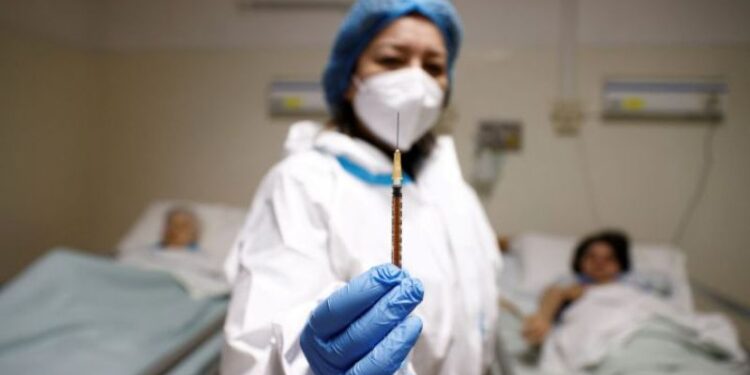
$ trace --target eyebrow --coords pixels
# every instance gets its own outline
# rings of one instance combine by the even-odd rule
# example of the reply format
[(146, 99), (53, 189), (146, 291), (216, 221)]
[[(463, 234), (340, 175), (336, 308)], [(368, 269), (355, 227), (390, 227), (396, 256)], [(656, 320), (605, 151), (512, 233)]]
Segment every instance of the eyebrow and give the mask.
[[(392, 48), (397, 50), (402, 53), (409, 52), (410, 48), (407, 45), (395, 42), (385, 41), (375, 45), (375, 50), (387, 48)], [(446, 52), (442, 50), (428, 47), (426, 53), (428, 57), (437, 57), (441, 58), (446, 56)]]

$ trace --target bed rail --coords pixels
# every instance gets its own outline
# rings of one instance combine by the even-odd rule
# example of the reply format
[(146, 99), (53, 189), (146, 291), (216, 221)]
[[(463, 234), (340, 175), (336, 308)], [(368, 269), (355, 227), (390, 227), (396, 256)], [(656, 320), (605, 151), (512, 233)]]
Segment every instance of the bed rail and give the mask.
[[(226, 306), (222, 312), (208, 325), (199, 331), (189, 340), (167, 355), (161, 358), (155, 363), (145, 370), (141, 375), (161, 375), (167, 373), (176, 367), (179, 363), (185, 359), (199, 347), (211, 338), (215, 333), (220, 331), (223, 327), (227, 311)], [(204, 374), (213, 373), (217, 373), (218, 363), (210, 362), (203, 372)]]

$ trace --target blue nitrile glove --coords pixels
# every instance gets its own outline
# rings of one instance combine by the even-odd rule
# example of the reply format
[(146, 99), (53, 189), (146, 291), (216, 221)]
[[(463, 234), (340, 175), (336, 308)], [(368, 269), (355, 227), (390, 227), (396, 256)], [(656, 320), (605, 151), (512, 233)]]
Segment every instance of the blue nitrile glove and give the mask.
[(422, 322), (417, 316), (408, 316), (422, 300), (424, 293), (421, 281), (412, 278), (404, 271), (390, 264), (384, 264), (373, 268), (351, 280), (346, 286), (333, 293), (312, 312), (300, 338), (300, 345), (311, 367), (316, 374), (335, 374), (358, 375), (392, 374), (397, 371), (416, 342), (422, 328)]

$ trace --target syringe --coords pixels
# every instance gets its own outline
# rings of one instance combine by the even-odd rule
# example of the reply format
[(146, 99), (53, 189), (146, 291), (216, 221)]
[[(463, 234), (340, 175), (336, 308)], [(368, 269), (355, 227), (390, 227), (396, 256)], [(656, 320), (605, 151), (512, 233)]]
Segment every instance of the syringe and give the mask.
[(401, 154), (398, 145), (398, 134), (400, 129), (399, 114), (397, 113), (397, 143), (393, 158), (392, 187), (392, 263), (400, 268), (401, 266), (401, 249), (402, 241), (401, 237), (402, 213), (402, 191), (401, 193), (402, 181)]

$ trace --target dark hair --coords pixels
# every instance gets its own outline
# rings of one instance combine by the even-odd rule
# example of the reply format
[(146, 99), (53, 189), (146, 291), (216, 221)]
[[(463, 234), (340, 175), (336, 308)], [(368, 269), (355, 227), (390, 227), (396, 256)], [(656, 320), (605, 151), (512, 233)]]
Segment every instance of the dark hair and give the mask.
[(577, 274), (581, 274), (581, 261), (592, 244), (599, 242), (603, 242), (607, 244), (613, 249), (615, 257), (620, 265), (622, 272), (626, 272), (630, 270), (631, 266), (629, 252), (629, 238), (624, 232), (617, 230), (604, 230), (588, 236), (579, 242), (575, 250), (572, 265), (573, 271)]
[[(402, 167), (408, 176), (416, 181), (420, 170), (424, 162), (428, 157), (434, 148), (436, 141), (435, 135), (430, 131), (421, 138), (407, 151), (402, 154)], [(339, 131), (350, 136), (362, 139), (367, 139), (358, 125), (358, 121), (352, 105), (349, 101), (345, 101), (329, 122), (335, 126)]]

